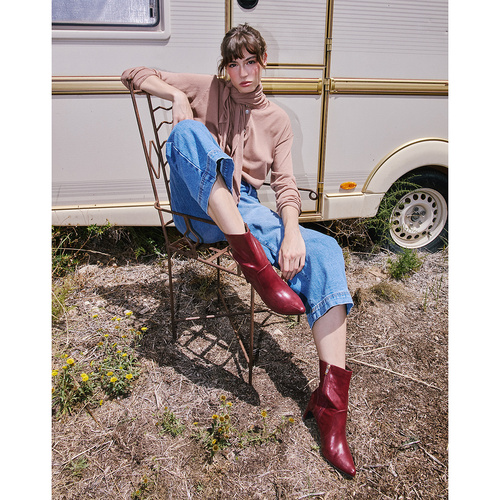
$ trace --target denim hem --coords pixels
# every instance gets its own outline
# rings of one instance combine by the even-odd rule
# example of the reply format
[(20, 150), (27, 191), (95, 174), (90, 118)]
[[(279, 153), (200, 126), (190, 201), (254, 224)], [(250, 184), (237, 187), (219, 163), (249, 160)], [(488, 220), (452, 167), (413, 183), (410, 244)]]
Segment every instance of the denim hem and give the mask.
[(344, 304), (346, 305), (346, 312), (348, 315), (353, 305), (352, 299), (349, 291), (338, 292), (332, 293), (325, 297), (314, 307), (312, 311), (307, 314), (307, 317), (309, 325), (312, 329), (314, 323), (321, 317), (325, 314), (333, 307)]

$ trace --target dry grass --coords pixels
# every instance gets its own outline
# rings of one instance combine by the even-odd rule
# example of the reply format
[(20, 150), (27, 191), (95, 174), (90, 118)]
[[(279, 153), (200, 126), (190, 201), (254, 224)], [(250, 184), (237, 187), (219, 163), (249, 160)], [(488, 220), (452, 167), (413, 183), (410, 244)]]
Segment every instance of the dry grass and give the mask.
[[(178, 342), (171, 341), (165, 267), (158, 261), (147, 265), (90, 265), (79, 269), (74, 278), (75, 288), (66, 298), (66, 311), (53, 328), (54, 369), (61, 361), (58, 355), (65, 353), (81, 360), (91, 360), (100, 334), (91, 318), (97, 312), (102, 325), (132, 309), (134, 327), (149, 327), (139, 347), (141, 374), (128, 397), (121, 399), (105, 399), (102, 405), (93, 405), (53, 422), (53, 499), (267, 499), (412, 499), (447, 498), (448, 473), (447, 350), (448, 328), (447, 253), (426, 255), (422, 269), (404, 282), (392, 282), (385, 271), (387, 254), (350, 254), (346, 260), (349, 286), (357, 301), (348, 322), (348, 359), (353, 372), (347, 433), (358, 472), (355, 480), (345, 480), (320, 457), (318, 427), (311, 421), (303, 422), (300, 416), (317, 381), (318, 369), (314, 344), (305, 318), (298, 324), (280, 316), (261, 314), (256, 334), (258, 355), (253, 388), (246, 383), (247, 371), (229, 323), (224, 318), (204, 323), (186, 323), (180, 328)], [(267, 424), (274, 429), (284, 416), (296, 419), (278, 438), (257, 446), (231, 446), (216, 454), (212, 463), (201, 445), (193, 436), (197, 429), (209, 427), (212, 415), (218, 411), (222, 394), (232, 403), (232, 424), (240, 432), (262, 425), (261, 410), (268, 411)], [(200, 268), (178, 260), (174, 274), (180, 287), (178, 299), (182, 308), (206, 308), (206, 303), (197, 297)], [(175, 437), (158, 431), (158, 415), (167, 406), (186, 427), (183, 433)], [(239, 280), (226, 283), (235, 303), (245, 300), (246, 284)]]

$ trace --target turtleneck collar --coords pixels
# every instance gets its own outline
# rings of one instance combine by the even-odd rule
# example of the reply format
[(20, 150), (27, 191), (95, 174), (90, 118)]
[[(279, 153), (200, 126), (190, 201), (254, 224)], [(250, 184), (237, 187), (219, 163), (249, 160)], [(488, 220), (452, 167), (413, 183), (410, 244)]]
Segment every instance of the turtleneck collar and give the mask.
[(263, 87), (260, 83), (255, 90), (249, 93), (242, 93), (237, 90), (231, 82), (229, 82), (228, 86), (230, 90), (230, 96), (231, 100), (237, 104), (243, 105), (252, 109), (258, 109), (267, 107), (269, 102), (263, 91)]

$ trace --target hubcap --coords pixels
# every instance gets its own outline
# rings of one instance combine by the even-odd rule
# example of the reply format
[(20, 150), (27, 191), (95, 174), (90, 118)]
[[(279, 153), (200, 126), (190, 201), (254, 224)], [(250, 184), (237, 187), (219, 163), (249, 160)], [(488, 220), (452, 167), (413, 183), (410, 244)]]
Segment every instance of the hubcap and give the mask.
[(437, 238), (446, 224), (447, 216), (447, 204), (445, 199), (438, 191), (428, 188), (421, 188), (407, 194), (399, 200), (392, 212), (390, 220), (390, 233), (395, 243), (404, 248), (420, 248), (430, 243)]

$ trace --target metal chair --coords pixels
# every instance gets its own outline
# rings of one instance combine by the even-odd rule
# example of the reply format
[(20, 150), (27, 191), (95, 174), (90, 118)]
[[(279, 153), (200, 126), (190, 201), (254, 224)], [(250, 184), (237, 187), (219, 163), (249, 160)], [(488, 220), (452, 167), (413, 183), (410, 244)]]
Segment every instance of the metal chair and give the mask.
[[(223, 242), (212, 245), (205, 245), (192, 226), (191, 220), (200, 220), (213, 224), (213, 222), (179, 213), (171, 210), (171, 197), (169, 185), (169, 170), (165, 154), (164, 147), (171, 129), (172, 121), (170, 116), (171, 106), (164, 106), (161, 100), (145, 92), (130, 90), (131, 97), (154, 195), (154, 206), (158, 212), (165, 241), (168, 268), (171, 323), (173, 339), (177, 339), (177, 325), (182, 322), (196, 320), (205, 320), (223, 317), (228, 317), (248, 366), (248, 383), (252, 386), (252, 372), (254, 364), (254, 347), (255, 313), (270, 312), (269, 308), (256, 309), (254, 288), (250, 283), (250, 308), (242, 312), (230, 311), (221, 289), (220, 272), (243, 278), (238, 264), (232, 257), (228, 244)], [(175, 294), (172, 267), (172, 259), (174, 255), (181, 255), (215, 268), (217, 273), (217, 292), (222, 309), (220, 313), (201, 316), (180, 315), (175, 306)], [(183, 217), (187, 231), (177, 239), (170, 238), (167, 228), (174, 227), (173, 214)], [(235, 322), (235, 316), (249, 315), (250, 322), (247, 347)], [(309, 192), (310, 199), (317, 199), (317, 194), (309, 189), (300, 189)], [(196, 237), (196, 242), (188, 237), (189, 232)]]

